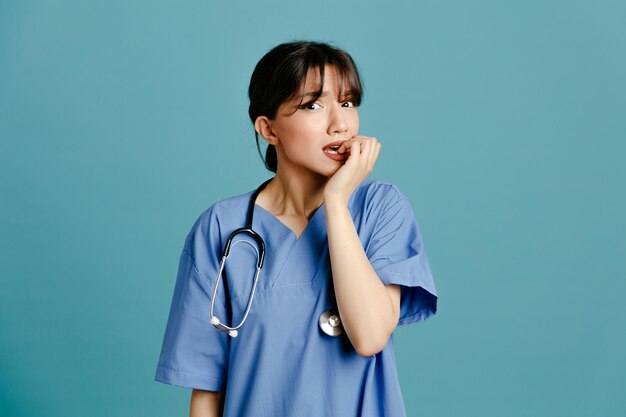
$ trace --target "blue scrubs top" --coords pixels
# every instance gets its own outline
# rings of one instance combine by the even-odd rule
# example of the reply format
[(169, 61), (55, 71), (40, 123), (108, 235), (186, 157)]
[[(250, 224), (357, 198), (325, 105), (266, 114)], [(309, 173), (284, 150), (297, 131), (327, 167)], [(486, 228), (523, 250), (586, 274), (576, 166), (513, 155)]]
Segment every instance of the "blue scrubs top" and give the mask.
[[(345, 333), (337, 337), (328, 336), (319, 328), (319, 317), (325, 311), (336, 306), (327, 241), (326, 221), (323, 206), (316, 211), (299, 239), (278, 219), (256, 204), (252, 228), (264, 238), (267, 251), (253, 303), (247, 320), (235, 339), (214, 329), (210, 323), (210, 302), (224, 243), (232, 231), (245, 225), (250, 193), (215, 203), (197, 219), (184, 244), (174, 294), (155, 379), (160, 382), (210, 391), (226, 391), (224, 417), (246, 416), (267, 417), (294, 415), (300, 416), (393, 417), (406, 415), (398, 379), (392, 337), (381, 352), (369, 357), (361, 357), (355, 351)], [(372, 266), (384, 284), (401, 285), (401, 310), (399, 326), (422, 321), (436, 312), (437, 297), (429, 264), (416, 220), (409, 202), (396, 186), (378, 181), (366, 181), (355, 190), (349, 202), (349, 208), (361, 241)], [(252, 285), (256, 260), (254, 249), (247, 244), (237, 244), (231, 250), (215, 302), (214, 311), (221, 321), (233, 326), (239, 323), (245, 310)]]

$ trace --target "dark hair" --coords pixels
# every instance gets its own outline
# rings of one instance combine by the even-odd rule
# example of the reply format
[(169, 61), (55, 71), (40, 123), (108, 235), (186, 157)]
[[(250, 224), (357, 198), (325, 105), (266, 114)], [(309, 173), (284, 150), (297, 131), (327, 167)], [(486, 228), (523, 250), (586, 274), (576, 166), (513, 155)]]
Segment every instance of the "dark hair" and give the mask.
[[(324, 71), (326, 65), (334, 66), (338, 74), (339, 95), (348, 95), (349, 99), (356, 106), (360, 105), (362, 97), (362, 85), (356, 65), (348, 53), (334, 46), (324, 43), (308, 41), (294, 41), (276, 46), (260, 59), (252, 74), (248, 92), (250, 101), (248, 113), (253, 124), (259, 116), (265, 116), (271, 119), (275, 118), (278, 109), (281, 104), (299, 94), (304, 85), (309, 70), (318, 69), (320, 82), (312, 101), (317, 100), (322, 93), (324, 82)], [(269, 145), (264, 159), (260, 149), (258, 132), (255, 132), (257, 149), (267, 169), (276, 173), (277, 167), (277, 155), (274, 145)], [(348, 88), (343, 88), (346, 83)]]

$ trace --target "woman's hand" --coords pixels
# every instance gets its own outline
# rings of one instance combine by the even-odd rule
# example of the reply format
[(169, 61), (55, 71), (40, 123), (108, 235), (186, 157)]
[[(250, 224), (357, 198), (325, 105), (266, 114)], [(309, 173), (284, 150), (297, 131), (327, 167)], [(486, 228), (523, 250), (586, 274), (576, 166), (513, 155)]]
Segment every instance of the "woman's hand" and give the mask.
[(337, 152), (341, 154), (348, 151), (350, 154), (344, 165), (330, 178), (325, 187), (324, 192), (324, 198), (325, 202), (332, 200), (345, 205), (354, 191), (368, 175), (372, 172), (380, 151), (381, 145), (376, 138), (363, 136), (355, 136), (342, 144)]
[(327, 182), (324, 191), (324, 209), (326, 217), (328, 244), (336, 302), (344, 329), (348, 338), (358, 354), (364, 357), (369, 357), (383, 350), (397, 325), (400, 311), (400, 288), (395, 285), (386, 286), (373, 268), (364, 249), (347, 204), (350, 197), (356, 188), (372, 172), (382, 145), (373, 137), (356, 136), (342, 144), (338, 151), (351, 153), (346, 161)]

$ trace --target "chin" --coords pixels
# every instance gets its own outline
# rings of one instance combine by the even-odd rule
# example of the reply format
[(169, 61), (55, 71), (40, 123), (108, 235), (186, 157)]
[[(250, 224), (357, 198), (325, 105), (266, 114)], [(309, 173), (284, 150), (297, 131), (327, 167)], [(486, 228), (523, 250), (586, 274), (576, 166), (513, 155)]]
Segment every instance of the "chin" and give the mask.
[(322, 175), (326, 177), (330, 177), (334, 175), (343, 165), (344, 164), (337, 164), (336, 166), (332, 168), (328, 168), (321, 172), (319, 173)]

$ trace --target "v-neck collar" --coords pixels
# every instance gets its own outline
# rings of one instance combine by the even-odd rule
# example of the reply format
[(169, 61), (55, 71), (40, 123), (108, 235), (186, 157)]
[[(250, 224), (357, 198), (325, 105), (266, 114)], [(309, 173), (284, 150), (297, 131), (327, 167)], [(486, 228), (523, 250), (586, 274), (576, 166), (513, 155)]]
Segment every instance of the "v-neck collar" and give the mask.
[(255, 203), (255, 209), (257, 209), (267, 217), (270, 217), (274, 222), (278, 223), (281, 227), (289, 232), (289, 235), (293, 237), (296, 242), (302, 239), (302, 238), (307, 232), (310, 227), (316, 220), (320, 215), (319, 213), (324, 211), (324, 205), (323, 203), (316, 209), (303, 230), (299, 237), (297, 237), (294, 231), (277, 217), (266, 209), (259, 205), (260, 204)]
[[(323, 248), (326, 244), (326, 226), (324, 218), (324, 209), (323, 204), (318, 207), (298, 238), (290, 228), (270, 212), (256, 203), (253, 211), (258, 221), (253, 221), (253, 226), (264, 238), (268, 252), (266, 256), (266, 263), (268, 270), (264, 272), (268, 278), (268, 289), (278, 286), (311, 283), (324, 263), (319, 261), (319, 254), (323, 254)], [(295, 267), (299, 273), (293, 273)]]

